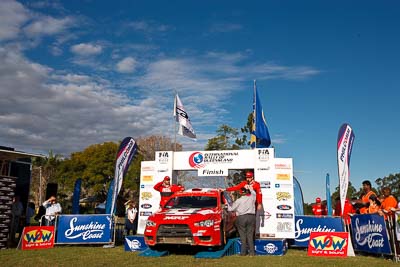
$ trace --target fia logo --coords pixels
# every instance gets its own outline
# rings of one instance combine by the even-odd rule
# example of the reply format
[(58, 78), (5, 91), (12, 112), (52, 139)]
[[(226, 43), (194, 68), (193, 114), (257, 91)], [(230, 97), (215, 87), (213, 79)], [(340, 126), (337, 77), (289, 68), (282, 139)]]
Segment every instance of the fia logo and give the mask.
[(158, 159), (160, 164), (167, 164), (169, 160), (169, 156), (168, 152), (159, 152), (158, 155)]
[(258, 152), (258, 157), (260, 161), (268, 161), (269, 159), (269, 150), (267, 149), (259, 149)]

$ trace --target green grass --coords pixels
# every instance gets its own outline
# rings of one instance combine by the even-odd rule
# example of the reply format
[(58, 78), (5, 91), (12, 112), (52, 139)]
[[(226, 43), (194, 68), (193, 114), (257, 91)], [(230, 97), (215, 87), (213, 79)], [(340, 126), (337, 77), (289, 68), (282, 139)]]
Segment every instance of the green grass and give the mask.
[(289, 266), (293, 267), (298, 266), (338, 266), (342, 267), (349, 266), (353, 267), (358, 266), (366, 266), (370, 267), (379, 266), (398, 266), (399, 263), (379, 257), (373, 256), (361, 256), (341, 258), (309, 257), (306, 250), (291, 249), (283, 256), (266, 256), (242, 257), (238, 255), (228, 256), (218, 259), (197, 259), (192, 255), (181, 255), (173, 254), (163, 257), (146, 257), (138, 256), (139, 252), (125, 252), (123, 246), (118, 246), (114, 248), (104, 248), (101, 246), (57, 246), (53, 249), (24, 251), (14, 249), (0, 250), (0, 266), (22, 266), (26, 267), (41, 266), (77, 266), (81, 267), (98, 266), (147, 266), (151, 267), (160, 266), (164, 267), (173, 266), (208, 266), (213, 267), (224, 266), (228, 267), (235, 266), (244, 266), (248, 267), (263, 266)]

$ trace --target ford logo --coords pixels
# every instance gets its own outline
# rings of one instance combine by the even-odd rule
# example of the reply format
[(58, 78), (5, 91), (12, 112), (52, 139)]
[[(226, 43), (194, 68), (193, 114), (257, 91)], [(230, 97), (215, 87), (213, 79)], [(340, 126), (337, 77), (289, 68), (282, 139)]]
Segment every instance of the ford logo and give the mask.
[(289, 205), (279, 205), (278, 204), (277, 209), (282, 210), (289, 210), (293, 208)]
[(153, 206), (151, 204), (145, 203), (146, 204), (142, 204), (141, 207), (144, 209), (149, 209)]

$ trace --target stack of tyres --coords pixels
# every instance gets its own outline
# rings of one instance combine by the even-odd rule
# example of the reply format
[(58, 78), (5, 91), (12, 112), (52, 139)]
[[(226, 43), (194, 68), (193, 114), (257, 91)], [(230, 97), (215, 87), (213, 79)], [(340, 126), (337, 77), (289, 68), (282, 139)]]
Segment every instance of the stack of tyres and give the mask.
[(8, 247), (8, 236), (10, 231), (10, 227), (12, 218), (11, 207), (12, 209), (12, 203), (14, 195), (14, 191), (16, 186), (16, 177), (4, 176), (0, 175), (0, 249), (4, 249)]

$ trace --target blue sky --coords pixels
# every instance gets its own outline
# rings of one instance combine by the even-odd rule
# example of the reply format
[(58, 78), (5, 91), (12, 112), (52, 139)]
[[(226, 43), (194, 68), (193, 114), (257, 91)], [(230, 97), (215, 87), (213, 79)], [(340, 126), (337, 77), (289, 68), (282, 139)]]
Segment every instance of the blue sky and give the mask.
[(311, 202), (318, 196), (325, 196), (325, 175), (329, 172), (333, 188), (337, 186), (336, 140), (340, 126), (347, 121), (352, 127), (356, 135), (350, 166), (350, 179), (357, 189), (365, 179), (373, 180), (399, 171), (399, 84), (400, 41), (398, 12), (400, 4), (396, 1), (238, 1), (20, 1), (2, 0), (0, 6), (0, 144), (29, 152), (46, 153), (50, 150), (67, 155), (74, 151), (81, 151), (90, 144), (120, 140), (126, 136), (140, 137), (155, 134), (174, 135), (172, 113), (174, 91), (178, 92), (197, 133), (197, 143), (183, 137), (178, 138), (186, 150), (203, 150), (208, 139), (215, 136), (218, 125), (225, 124), (238, 128), (243, 126), (252, 107), (252, 84), (256, 78), (276, 157), (293, 157), (295, 175), (301, 183), (306, 202)]

